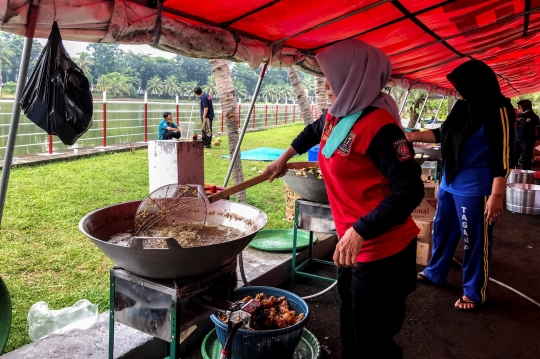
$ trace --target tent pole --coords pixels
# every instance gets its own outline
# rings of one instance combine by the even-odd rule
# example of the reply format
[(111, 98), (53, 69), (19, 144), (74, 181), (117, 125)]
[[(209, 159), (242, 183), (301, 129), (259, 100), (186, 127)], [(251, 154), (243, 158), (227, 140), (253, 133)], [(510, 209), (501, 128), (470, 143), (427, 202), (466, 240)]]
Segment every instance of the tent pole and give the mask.
[(246, 131), (249, 124), (249, 122), (255, 103), (259, 93), (260, 89), (266, 70), (268, 64), (265, 62), (261, 71), (249, 108), (237, 143), (235, 149), (234, 153), (231, 159), (229, 167), (224, 182), (223, 187), (227, 187), (228, 182), (235, 162)]
[(438, 116), (443, 104), (446, 97), (445, 95), (444, 95), (438, 108), (435, 115), (435, 118), (436, 120)]
[(425, 108), (425, 106), (429, 97), (430, 91), (430, 89), (427, 93), (426, 98), (423, 103), (421, 110), (417, 119), (414, 126), (415, 128), (416, 126), (420, 120), (422, 115)]
[(26, 83), (29, 61), (31, 53), (34, 34), (36, 26), (39, 7), (39, 0), (33, 0), (31, 5), (28, 10), (26, 31), (25, 36), (25, 40), (21, 57), (18, 79), (9, 132), (8, 136), (0, 185), (0, 227), (1, 225), (11, 167), (16, 139), (20, 118), (21, 109), (19, 103), (23, 91)]
[(402, 113), (408, 98), (409, 94), (411, 90), (410, 88), (406, 91), (405, 97), (401, 105), (401, 107), (399, 111), (399, 112), (400, 117)]

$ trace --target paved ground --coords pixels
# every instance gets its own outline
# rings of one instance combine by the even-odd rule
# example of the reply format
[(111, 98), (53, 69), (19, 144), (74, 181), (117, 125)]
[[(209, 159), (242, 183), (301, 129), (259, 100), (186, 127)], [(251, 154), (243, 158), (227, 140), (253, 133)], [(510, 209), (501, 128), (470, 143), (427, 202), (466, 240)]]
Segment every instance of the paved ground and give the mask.
[[(395, 338), (404, 349), (405, 359), (453, 359), (472, 358), (491, 359), (506, 358), (535, 359), (540, 358), (540, 308), (506, 288), (490, 282), (488, 303), (475, 313), (465, 313), (454, 310), (453, 304), (461, 294), (461, 268), (456, 264), (451, 270), (446, 287), (437, 287), (419, 284), (417, 291), (409, 297), (406, 317), (401, 333)], [(536, 216), (519, 215), (506, 212), (495, 228), (491, 277), (512, 287), (540, 303), (540, 218)], [(307, 328), (314, 333), (325, 348), (323, 358), (341, 358), (338, 315), (339, 299), (335, 292), (330, 292), (319, 298), (309, 301), (312, 316)], [(294, 286), (287, 282), (282, 287), (301, 295), (311, 294), (326, 288), (326, 283), (300, 278)], [(19, 165), (26, 162), (39, 163), (63, 159), (74, 156), (71, 150), (60, 156), (19, 156)], [(199, 343), (180, 356), (185, 359), (201, 358)], [(332, 276), (334, 269), (327, 266), (312, 266), (312, 271)], [(104, 149), (79, 150), (79, 156), (89, 156)], [(129, 150), (129, 144), (104, 150)], [(460, 259), (463, 253), (459, 249), (455, 256)]]
[[(399, 344), (404, 348), (405, 358), (440, 359), (484, 358), (488, 359), (509, 358), (532, 359), (540, 358), (540, 308), (500, 285), (490, 282), (488, 302), (481, 310), (473, 313), (464, 313), (454, 309), (453, 305), (461, 293), (461, 268), (456, 264), (451, 270), (446, 287), (438, 287), (420, 284), (417, 290), (409, 297), (406, 318), (401, 332), (396, 338)], [(540, 223), (538, 217), (515, 214), (505, 212), (501, 222), (495, 227), (495, 233), (491, 277), (508, 285), (540, 303)], [(327, 348), (327, 352), (323, 358), (341, 358), (338, 315), (339, 299), (335, 291), (308, 302), (313, 314), (307, 328), (315, 334), (321, 343)], [(295, 287), (286, 282), (282, 287), (301, 295), (313, 294), (327, 285), (322, 282), (299, 278)], [(200, 344), (185, 354), (182, 358), (191, 359), (200, 358)], [(313, 268), (315, 272), (333, 274), (333, 269), (327, 267)], [(460, 259), (463, 251), (458, 251), (455, 256)], [(424, 267), (418, 266), (419, 271)]]

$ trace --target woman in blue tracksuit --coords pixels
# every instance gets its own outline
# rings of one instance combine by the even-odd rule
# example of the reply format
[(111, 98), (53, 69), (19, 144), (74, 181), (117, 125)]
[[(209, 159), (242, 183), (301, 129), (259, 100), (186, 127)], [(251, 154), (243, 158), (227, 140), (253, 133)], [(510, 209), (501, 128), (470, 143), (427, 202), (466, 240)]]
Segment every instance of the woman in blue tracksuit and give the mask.
[(424, 271), (418, 274), (418, 280), (434, 283), (440, 285), (445, 283), (453, 256), (461, 236), (464, 243), (463, 274), (463, 295), (455, 302), (455, 308), (461, 310), (471, 310), (485, 302), (491, 253), (493, 224), (501, 217), (503, 209), (503, 197), (506, 184), (506, 179), (511, 167), (511, 142), (513, 138), (515, 114), (510, 102), (502, 95), (496, 75), (490, 67), (478, 60), (472, 60), (458, 66), (447, 77), (458, 93), (459, 99), (446, 120), (440, 129), (430, 131), (407, 133), (407, 139), (412, 142), (440, 142), (442, 149), (443, 173), (438, 198), (438, 204), (434, 221), (432, 258)]

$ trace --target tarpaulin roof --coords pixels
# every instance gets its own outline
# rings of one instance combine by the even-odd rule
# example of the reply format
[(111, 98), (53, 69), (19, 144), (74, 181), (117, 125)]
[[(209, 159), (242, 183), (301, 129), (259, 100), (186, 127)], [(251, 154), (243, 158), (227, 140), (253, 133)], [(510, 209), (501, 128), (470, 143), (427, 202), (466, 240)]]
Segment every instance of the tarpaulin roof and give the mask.
[[(36, 37), (47, 37), (54, 17), (54, 3), (63, 38), (69, 40), (134, 44), (150, 44), (186, 56), (209, 58), (221, 58), (246, 62), (254, 68), (267, 61), (273, 66), (294, 66), (310, 73), (321, 73), (314, 55), (337, 41), (350, 38), (358, 38), (380, 48), (388, 54), (393, 64), (393, 78), (390, 84), (408, 88), (422, 88), (438, 94), (452, 94), (452, 87), (445, 77), (456, 66), (472, 58), (483, 60), (494, 69), (498, 76), (504, 94), (510, 97), (540, 91), (540, 82), (537, 75), (540, 69), (540, 0), (366, 0), (362, 1), (340, 0), (206, 0), (202, 1), (166, 0), (162, 3), (158, 0), (41, 0)], [(0, 0), (0, 17), (3, 21), (2, 30), (23, 35), (29, 0)]]

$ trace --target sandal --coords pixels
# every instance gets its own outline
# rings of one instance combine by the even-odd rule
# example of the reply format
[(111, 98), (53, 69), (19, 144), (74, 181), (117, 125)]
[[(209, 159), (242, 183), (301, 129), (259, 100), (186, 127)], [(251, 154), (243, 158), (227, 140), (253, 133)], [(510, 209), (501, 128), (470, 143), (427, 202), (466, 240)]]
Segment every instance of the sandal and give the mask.
[(432, 284), (434, 285), (435, 283), (427, 277), (424, 273), (420, 272), (421, 273), (417, 273), (417, 282), (422, 283), (428, 284)]
[(460, 308), (458, 304), (453, 307), (457, 310), (464, 311), (471, 311), (475, 310), (480, 306), (481, 302), (475, 301), (464, 300), (464, 298), (463, 296), (459, 298), (459, 304), (473, 304), (474, 306), (470, 308)]

